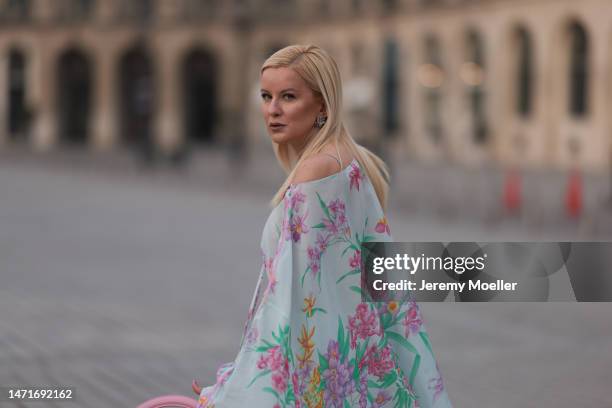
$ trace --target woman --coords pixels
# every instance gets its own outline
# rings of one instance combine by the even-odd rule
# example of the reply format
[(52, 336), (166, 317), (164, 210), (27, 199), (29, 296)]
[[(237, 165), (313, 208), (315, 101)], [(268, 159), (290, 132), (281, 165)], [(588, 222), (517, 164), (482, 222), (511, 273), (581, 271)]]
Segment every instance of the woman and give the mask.
[(390, 230), (383, 211), (388, 191), (388, 174), (384, 162), (366, 149), (356, 144), (343, 125), (341, 117), (342, 96), (340, 75), (334, 60), (317, 46), (293, 45), (280, 50), (266, 60), (261, 70), (261, 106), (266, 125), (279, 161), (289, 175), (273, 199), (273, 209), (264, 227), (261, 245), (263, 263), (237, 358), (219, 369), (216, 384), (201, 391), (199, 403), (200, 407), (362, 407), (447, 407), (451, 406), (432, 352), (416, 302), (362, 303), (360, 293), (361, 243), (369, 241), (391, 241)]

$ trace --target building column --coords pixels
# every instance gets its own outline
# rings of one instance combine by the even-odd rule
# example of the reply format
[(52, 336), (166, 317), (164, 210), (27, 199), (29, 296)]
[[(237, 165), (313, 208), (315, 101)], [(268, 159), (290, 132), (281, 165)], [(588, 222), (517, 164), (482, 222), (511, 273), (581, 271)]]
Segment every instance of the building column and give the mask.
[(94, 77), (93, 81), (95, 85), (92, 121), (92, 126), (93, 132), (91, 142), (93, 149), (101, 151), (108, 150), (117, 144), (117, 136), (118, 132), (117, 119), (117, 100), (116, 91), (117, 89), (116, 66), (112, 51), (101, 49), (95, 57)]
[(54, 50), (41, 38), (38, 42), (37, 46), (32, 49), (31, 68), (27, 70), (27, 83), (31, 84), (27, 90), (29, 94), (26, 100), (31, 100), (34, 112), (32, 134), (30, 143), (35, 150), (44, 151), (53, 147), (57, 142), (58, 137), (57, 133), (56, 120), (55, 103), (54, 99), (55, 95), (54, 89), (56, 85)]
[(155, 86), (157, 96), (157, 100), (154, 123), (155, 143), (161, 152), (167, 154), (177, 151), (184, 141), (184, 136), (180, 124), (179, 116), (181, 103), (180, 98), (180, 85), (178, 82), (179, 76), (177, 71), (179, 58), (174, 53), (165, 49), (161, 50), (159, 49), (154, 51), (158, 53), (158, 64), (155, 77), (156, 82)]
[(594, 22), (588, 25), (590, 35), (591, 61), (588, 95), (589, 95), (588, 108), (592, 116), (592, 131), (585, 135), (583, 145), (586, 154), (582, 158), (583, 165), (590, 170), (604, 172), (608, 170), (611, 164), (609, 135), (607, 123), (609, 112), (607, 101), (609, 89), (606, 79), (608, 75), (608, 51), (609, 47), (607, 27), (602, 24), (598, 25)]

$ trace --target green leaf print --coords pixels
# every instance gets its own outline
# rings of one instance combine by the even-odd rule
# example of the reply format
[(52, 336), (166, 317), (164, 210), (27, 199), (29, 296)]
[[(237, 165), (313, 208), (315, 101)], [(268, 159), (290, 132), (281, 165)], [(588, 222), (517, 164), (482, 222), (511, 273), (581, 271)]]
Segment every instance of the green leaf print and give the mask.
[(421, 331), (420, 333), (419, 331), (419, 335), (423, 341), (425, 345), (430, 352), (433, 357), (433, 353), (431, 344), (428, 336), (426, 332)]
[(420, 359), (421, 361), (420, 355), (417, 354), (415, 357), (409, 378), (409, 382), (411, 386), (412, 385), (414, 384), (414, 380), (418, 371), (418, 370), (420, 363)]
[(403, 336), (402, 335), (395, 332), (389, 331), (385, 331), (385, 337), (386, 335), (389, 339), (394, 341), (400, 345), (413, 353), (418, 355), (419, 354), (416, 348)]
[(255, 376), (251, 382), (247, 385), (247, 388), (251, 387), (252, 384), (255, 383), (256, 380), (263, 376), (270, 374), (272, 370), (268, 369), (265, 369), (265, 370)]
[(316, 194), (320, 205), (324, 212), (327, 218), (331, 221), (331, 216), (329, 212), (329, 210), (324, 202), (320, 196), (318, 192)]

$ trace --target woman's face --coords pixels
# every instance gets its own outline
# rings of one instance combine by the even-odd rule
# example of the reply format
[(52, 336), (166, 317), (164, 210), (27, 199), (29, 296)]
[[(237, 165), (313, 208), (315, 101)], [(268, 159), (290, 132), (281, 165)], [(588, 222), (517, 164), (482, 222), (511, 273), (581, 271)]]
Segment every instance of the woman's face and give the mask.
[(322, 98), (309, 88), (306, 83), (293, 69), (285, 67), (265, 69), (261, 75), (261, 106), (268, 133), (273, 141), (277, 143), (288, 143), (299, 149), (304, 145), (307, 137), (312, 130), (316, 117), (325, 112)]

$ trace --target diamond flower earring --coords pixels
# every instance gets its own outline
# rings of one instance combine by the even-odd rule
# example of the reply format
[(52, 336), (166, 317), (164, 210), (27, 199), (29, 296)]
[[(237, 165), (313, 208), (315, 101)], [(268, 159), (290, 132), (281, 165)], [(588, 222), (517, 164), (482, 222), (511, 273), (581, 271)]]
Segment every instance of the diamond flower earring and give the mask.
[(320, 129), (320, 127), (321, 129), (326, 122), (327, 118), (327, 117), (322, 115), (318, 115), (313, 126)]

